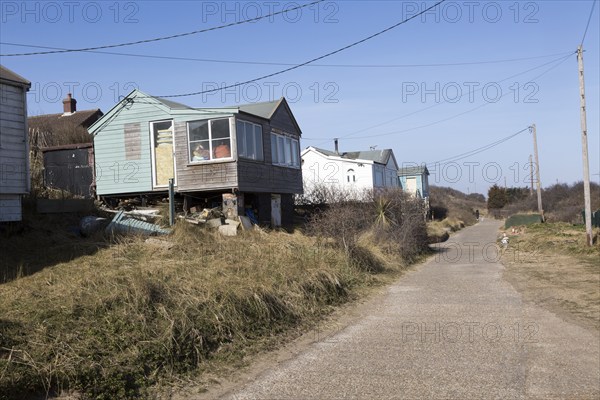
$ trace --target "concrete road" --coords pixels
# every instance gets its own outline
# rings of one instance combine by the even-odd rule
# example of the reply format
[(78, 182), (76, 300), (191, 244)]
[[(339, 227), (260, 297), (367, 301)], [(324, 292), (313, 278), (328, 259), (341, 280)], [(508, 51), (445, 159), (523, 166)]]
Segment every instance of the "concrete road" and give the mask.
[(524, 303), (513, 287), (502, 279), (503, 266), (497, 262), (496, 240), (500, 223), (488, 219), (462, 231), (440, 247), (438, 255), (407, 274), (385, 294), (361, 310), (361, 316), (352, 323), (324, 340), (313, 343), (295, 357), (268, 369), (243, 387), (223, 397), (229, 399), (319, 399), (490, 399), (494, 398), (511, 399), (600, 399), (600, 341), (598, 332), (572, 324), (537, 306)]

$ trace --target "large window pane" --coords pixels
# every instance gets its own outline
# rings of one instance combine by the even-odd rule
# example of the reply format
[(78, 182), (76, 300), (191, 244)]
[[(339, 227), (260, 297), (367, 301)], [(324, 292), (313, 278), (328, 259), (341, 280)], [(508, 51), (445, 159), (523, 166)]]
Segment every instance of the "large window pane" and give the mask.
[(194, 121), (189, 123), (189, 141), (209, 140), (208, 121)]
[(277, 136), (278, 159), (278, 163), (281, 165), (285, 164), (286, 160), (285, 158), (284, 145), (284, 138), (280, 136)]
[(299, 144), (297, 140), (292, 140), (292, 165), (295, 167), (299, 167)]
[(271, 144), (272, 162), (273, 164), (277, 164), (279, 163), (278, 152), (277, 140), (277, 136), (273, 134), (271, 134)]
[(285, 151), (285, 163), (286, 165), (290, 165), (292, 164), (291, 151), (291, 139), (286, 137), (285, 139), (285, 143), (284, 147)]
[(245, 136), (244, 131), (245, 125), (243, 121), (237, 121), (236, 125), (237, 137), (237, 143), (238, 155), (243, 157), (246, 156), (245, 143)]
[(262, 126), (258, 125), (254, 125), (254, 139), (256, 155), (256, 159), (259, 160), (263, 160), (263, 153), (262, 132)]
[(213, 141), (212, 145), (213, 151), (213, 159), (227, 158), (231, 157), (231, 152), (230, 139), (222, 139)]
[(211, 135), (213, 140), (221, 138), (229, 138), (230, 134), (229, 129), (229, 119), (219, 119), (217, 120), (211, 120)]
[(237, 121), (238, 153), (241, 157), (256, 160), (263, 160), (262, 126), (260, 125), (244, 121)]

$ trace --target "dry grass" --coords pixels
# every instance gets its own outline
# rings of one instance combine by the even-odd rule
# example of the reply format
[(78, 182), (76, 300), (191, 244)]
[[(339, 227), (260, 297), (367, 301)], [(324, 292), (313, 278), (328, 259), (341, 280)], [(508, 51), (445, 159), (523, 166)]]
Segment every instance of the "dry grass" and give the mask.
[[(350, 300), (362, 289), (385, 280), (401, 268), (366, 236), (359, 241), (360, 256), (349, 259), (340, 248), (299, 233), (248, 233), (232, 238), (224, 238), (212, 232), (181, 222), (171, 237), (160, 239), (168, 242), (166, 246), (151, 244), (138, 237), (124, 238), (107, 246), (96, 246), (92, 254), (80, 254), (49, 261), (33, 275), (20, 277), (2, 285), (0, 292), (0, 398), (28, 398), (35, 394), (59, 393), (64, 390), (81, 393), (85, 398), (110, 399), (147, 397), (147, 388), (166, 380), (193, 375), (217, 368), (231, 368), (244, 362), (248, 355), (278, 343), (286, 334), (314, 323), (337, 304)], [(21, 241), (32, 235), (36, 238), (38, 251), (49, 243), (41, 231), (24, 232)], [(385, 263), (385, 268), (364, 268), (366, 263)], [(379, 278), (373, 271), (388, 271), (388, 277)], [(66, 242), (79, 243), (74, 238), (66, 237)], [(82, 242), (93, 248), (92, 239)]]
[(485, 215), (487, 210), (485, 199), (481, 194), (466, 194), (452, 188), (432, 186), (430, 188), (430, 199), (431, 207), (434, 219), (440, 221), (448, 219), (445, 223), (447, 227), (455, 226), (461, 223), (465, 226), (471, 225), (476, 222), (475, 211), (479, 210), (481, 215)]
[(590, 248), (585, 245), (585, 233), (583, 227), (562, 223), (535, 224), (527, 228), (521, 228), (521, 235), (511, 237), (510, 245), (503, 255), (502, 261), (506, 267), (505, 276), (523, 294), (525, 298), (551, 310), (577, 323), (599, 329), (600, 324), (600, 248), (598, 244)]

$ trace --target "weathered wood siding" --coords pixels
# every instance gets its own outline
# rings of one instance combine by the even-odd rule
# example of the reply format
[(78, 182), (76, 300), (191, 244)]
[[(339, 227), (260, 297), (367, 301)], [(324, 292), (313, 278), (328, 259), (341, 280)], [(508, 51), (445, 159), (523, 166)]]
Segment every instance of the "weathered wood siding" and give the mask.
[(270, 123), (271, 127), (275, 129), (279, 129), (284, 131), (289, 134), (293, 135), (294, 137), (299, 138), (300, 134), (301, 134), (298, 130), (290, 115), (287, 111), (286, 107), (280, 106), (271, 118)]
[(303, 189), (302, 180), (302, 172), (300, 168), (291, 168), (272, 165), (271, 142), (271, 134), (272, 128), (278, 129), (278, 133), (284, 132), (295, 139), (299, 139), (299, 134), (286, 111), (282, 112), (281, 106), (272, 118), (278, 118), (278, 121), (271, 120), (270, 122), (254, 116), (246, 114), (241, 114), (235, 117), (240, 120), (247, 121), (262, 125), (263, 137), (263, 149), (264, 161), (257, 161), (240, 158), (237, 166), (238, 172), (239, 190), (243, 192), (259, 192), (285, 194), (289, 194), (302, 193)]
[(28, 191), (28, 152), (26, 118), (26, 91), (21, 87), (0, 83), (0, 194), (26, 194)]
[(26, 90), (23, 86), (15, 86), (1, 82), (0, 87), (0, 222), (17, 221), (22, 221), (22, 208), (21, 204), (22, 196), (29, 191), (28, 152)]
[(121, 110), (117, 110), (117, 115), (97, 133), (94, 139), (97, 195), (110, 195), (130, 193), (139, 193), (153, 191), (152, 176), (151, 146), (149, 122), (171, 118), (169, 114), (149, 100), (143, 101), (135, 101), (127, 105)]

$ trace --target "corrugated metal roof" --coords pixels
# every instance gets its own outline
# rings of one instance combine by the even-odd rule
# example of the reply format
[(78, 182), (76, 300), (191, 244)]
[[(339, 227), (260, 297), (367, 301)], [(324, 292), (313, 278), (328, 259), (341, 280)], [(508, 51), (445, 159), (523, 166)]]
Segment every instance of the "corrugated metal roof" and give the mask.
[(0, 79), (17, 83), (23, 85), (27, 86), (31, 86), (31, 82), (16, 73), (5, 67), (1, 65), (0, 66)]
[(387, 164), (392, 153), (391, 149), (374, 150), (364, 151), (355, 151), (339, 153), (314, 147), (313, 148), (317, 151), (325, 155), (335, 157), (339, 157), (347, 159), (357, 160), (363, 160), (372, 161), (376, 163), (383, 164)]
[(426, 166), (412, 166), (410, 167), (404, 167), (399, 169), (398, 172), (398, 176), (405, 176), (420, 175), (424, 174), (429, 175), (429, 172)]

